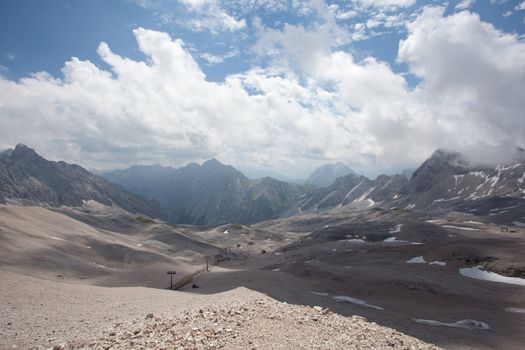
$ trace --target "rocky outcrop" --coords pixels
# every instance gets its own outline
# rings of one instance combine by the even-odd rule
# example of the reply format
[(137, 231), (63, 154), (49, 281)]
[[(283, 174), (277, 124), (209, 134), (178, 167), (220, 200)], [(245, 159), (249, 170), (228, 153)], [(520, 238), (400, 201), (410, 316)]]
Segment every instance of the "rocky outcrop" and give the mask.
[(82, 205), (84, 201), (93, 200), (109, 206), (116, 205), (130, 212), (137, 212), (154, 217), (161, 216), (158, 204), (152, 201), (147, 201), (139, 196), (129, 192), (117, 185), (112, 184), (103, 178), (93, 174), (79, 166), (62, 162), (49, 161), (40, 156), (32, 149), (19, 143), (14, 149), (5, 151), (0, 154), (0, 201), (4, 203), (12, 200), (54, 207), (67, 206), (76, 207)]
[(83, 342), (78, 341), (61, 343), (53, 348), (57, 350), (80, 349), (196, 349), (331, 349), (439, 349), (438, 347), (401, 333), (393, 329), (377, 325), (359, 316), (345, 317), (333, 313), (329, 310), (316, 306), (312, 307), (292, 305), (266, 298), (227, 306), (202, 308), (187, 311), (173, 318), (161, 318), (151, 314), (146, 315), (143, 319), (127, 325), (118, 324), (99, 338)]

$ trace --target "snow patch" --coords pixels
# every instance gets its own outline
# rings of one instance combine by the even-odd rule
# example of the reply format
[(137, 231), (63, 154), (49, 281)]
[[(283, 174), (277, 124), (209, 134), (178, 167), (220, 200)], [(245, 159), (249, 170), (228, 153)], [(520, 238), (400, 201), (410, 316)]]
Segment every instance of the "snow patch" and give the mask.
[(225, 234), (229, 234), (229, 232), (228, 229), (224, 230), (223, 234), (224, 233)]
[(390, 243), (406, 243), (409, 241), (403, 240), (398, 240), (397, 237), (393, 236), (388, 238), (387, 238), (383, 240), (383, 242)]
[(525, 313), (525, 308), (509, 307), (507, 308), (505, 308), (505, 312), (514, 313)]
[(426, 325), (435, 326), (442, 326), (467, 329), (489, 330), (491, 329), (487, 323), (480, 321), (473, 320), (469, 319), (452, 322), (449, 323), (432, 320), (422, 319), (417, 319), (413, 318), (412, 320), (417, 323)]
[(344, 301), (361, 306), (363, 307), (376, 309), (379, 310), (383, 310), (383, 308), (379, 306), (372, 305), (367, 303), (363, 300), (347, 296), (334, 296), (333, 298), (338, 301)]
[(366, 241), (362, 239), (347, 239), (346, 242), (353, 243), (366, 243)]
[(515, 221), (511, 222), (514, 223), (512, 224), (518, 227), (525, 227), (525, 223), (524, 223), (517, 221)]
[(442, 266), (446, 266), (447, 263), (445, 262), (437, 261), (433, 261), (428, 263), (430, 264), (428, 265), (435, 265)]
[(51, 239), (60, 241), (64, 241), (65, 243), (66, 239), (65, 241), (64, 239), (53, 236), (50, 236)]
[(427, 263), (423, 257), (424, 256), (419, 256), (408, 260), (408, 261), (405, 262), (410, 264), (414, 263)]
[(328, 293), (320, 292), (310, 291), (310, 293), (315, 295), (322, 296), (326, 296), (330, 295)]
[(493, 272), (485, 271), (480, 269), (480, 265), (476, 267), (466, 268), (460, 268), (459, 273), (463, 276), (470, 278), (488, 281), (495, 282), (519, 285), (525, 286), (525, 279), (521, 278), (513, 277), (509, 277), (500, 275)]
[(403, 224), (399, 224), (394, 227), (394, 228), (389, 231), (389, 233), (393, 234), (401, 232), (401, 227), (402, 229)]
[(465, 230), (474, 231), (478, 231), (480, 230), (476, 228), (466, 227), (450, 225), (444, 225), (441, 227), (448, 228), (458, 229)]

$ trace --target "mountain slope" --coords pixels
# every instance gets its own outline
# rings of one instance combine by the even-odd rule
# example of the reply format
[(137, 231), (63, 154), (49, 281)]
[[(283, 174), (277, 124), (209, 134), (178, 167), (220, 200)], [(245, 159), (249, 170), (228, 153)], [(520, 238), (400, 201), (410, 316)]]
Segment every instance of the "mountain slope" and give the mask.
[(379, 206), (389, 209), (393, 207), (421, 210), (431, 208), (449, 207), (460, 205), (467, 210), (481, 210), (477, 206), (484, 207), (488, 210), (493, 210), (496, 216), (498, 206), (505, 207), (520, 206), (525, 200), (525, 159), (522, 154), (509, 163), (492, 167), (488, 166), (471, 165), (460, 153), (438, 150), (415, 170), (409, 181), (404, 174), (389, 176), (381, 175), (375, 180), (371, 180), (363, 176), (347, 175), (338, 179), (330, 186), (312, 191), (300, 201), (298, 207), (304, 212), (308, 212), (331, 209), (337, 207), (348, 206), (354, 208), (364, 208), (374, 206)]
[(288, 183), (269, 178), (251, 180), (231, 166), (225, 165), (212, 158), (201, 165), (191, 163), (184, 167), (177, 169), (155, 165), (151, 166), (135, 166), (128, 169), (109, 172), (105, 176), (108, 180), (120, 184), (125, 188), (146, 197), (158, 200), (164, 212), (171, 222), (180, 223), (214, 226), (226, 223), (251, 223), (278, 217), (290, 207), (301, 193), (301, 187)]
[(409, 184), (406, 200), (410, 201), (409, 206), (416, 208), (447, 206), (464, 202), (474, 202), (482, 199), (503, 197), (508, 198), (523, 199), (525, 192), (525, 160), (521, 155), (510, 162), (494, 166), (471, 165), (460, 153), (438, 150), (414, 172)]
[(74, 207), (81, 206), (84, 201), (93, 200), (106, 205), (111, 205), (115, 204), (130, 212), (139, 212), (157, 218), (160, 214), (159, 207), (153, 202), (149, 202), (138, 196), (123, 189), (119, 186), (110, 183), (102, 177), (93, 174), (79, 166), (66, 163), (49, 161), (40, 156), (32, 149), (19, 143), (14, 149), (5, 151), (0, 154), (0, 202), (4, 202), (11, 200), (20, 200), (38, 204), (44, 204), (52, 207), (69, 206)]
[(338, 178), (330, 187), (318, 189), (312, 192), (302, 200), (299, 206), (302, 211), (311, 211), (322, 210), (345, 206), (360, 207), (369, 207), (373, 206), (377, 203), (385, 203), (396, 199), (406, 192), (408, 181), (405, 176), (399, 175), (389, 176), (381, 175), (375, 180), (371, 180), (364, 176), (356, 176), (352, 174)]
[(323, 165), (318, 168), (310, 175), (306, 181), (306, 183), (317, 187), (327, 187), (333, 184), (337, 178), (351, 174), (351, 175), (358, 176), (358, 174), (356, 173), (342, 162), (338, 162), (334, 164), (327, 164)]

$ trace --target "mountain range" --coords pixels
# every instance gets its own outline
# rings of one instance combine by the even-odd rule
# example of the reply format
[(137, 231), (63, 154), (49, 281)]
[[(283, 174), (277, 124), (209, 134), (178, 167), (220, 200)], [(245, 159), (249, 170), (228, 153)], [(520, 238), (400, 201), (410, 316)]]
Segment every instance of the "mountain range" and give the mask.
[(121, 185), (128, 190), (148, 198), (158, 200), (167, 218), (172, 222), (210, 226), (214, 226), (230, 222), (237, 223), (251, 223), (279, 217), (293, 204), (303, 191), (301, 187), (295, 184), (284, 182), (268, 177), (253, 180), (246, 177), (239, 171), (231, 166), (222, 164), (214, 158), (200, 165), (193, 163), (178, 169), (156, 165), (148, 166), (134, 166), (128, 169), (114, 171), (104, 175), (108, 180)]
[(285, 182), (268, 177), (252, 180), (233, 167), (211, 159), (202, 164), (192, 163), (178, 169), (157, 165), (132, 167), (97, 176), (77, 165), (45, 160), (29, 147), (19, 144), (15, 148), (0, 153), (0, 202), (22, 201), (55, 207), (64, 206), (80, 206), (86, 201), (93, 200), (108, 205), (116, 205), (130, 212), (139, 212), (151, 217), (162, 217), (174, 223), (215, 226), (227, 223), (253, 223), (301, 213), (310, 213), (340, 208), (345, 209), (363, 209), (375, 207), (386, 209), (422, 210), (432, 208), (454, 207), (458, 210), (493, 210), (498, 206), (508, 207), (522, 202), (525, 195), (525, 157), (521, 155), (505, 165), (491, 166), (472, 166), (460, 153), (438, 150), (415, 170), (409, 180), (404, 174), (388, 176), (383, 174), (373, 180), (356, 174), (342, 164), (321, 167), (310, 178), (327, 178), (341, 171), (350, 173), (339, 177), (330, 185), (318, 188)]

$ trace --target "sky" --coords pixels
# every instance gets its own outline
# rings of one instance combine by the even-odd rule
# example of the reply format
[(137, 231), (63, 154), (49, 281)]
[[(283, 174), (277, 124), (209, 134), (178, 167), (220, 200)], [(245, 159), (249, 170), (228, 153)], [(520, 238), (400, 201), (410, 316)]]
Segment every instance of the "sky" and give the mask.
[(4, 0), (0, 2), (0, 150), (24, 143), (49, 159), (69, 161), (100, 172), (142, 163), (182, 166), (191, 161), (201, 162), (212, 157), (254, 175), (277, 174), (291, 178), (304, 178), (321, 164), (343, 161), (358, 172), (370, 176), (416, 167), (439, 147), (462, 152), (478, 163), (500, 162), (518, 146), (525, 147), (525, 0), (358, 0), (336, 1), (312, 0), (112, 0), (32, 0)]

